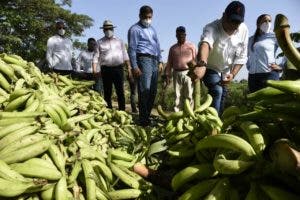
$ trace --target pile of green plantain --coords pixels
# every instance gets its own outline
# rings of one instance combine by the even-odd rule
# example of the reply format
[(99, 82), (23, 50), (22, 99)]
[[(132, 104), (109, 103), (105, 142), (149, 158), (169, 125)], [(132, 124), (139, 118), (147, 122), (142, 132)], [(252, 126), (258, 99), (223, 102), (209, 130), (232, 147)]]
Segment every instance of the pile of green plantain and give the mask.
[[(176, 169), (171, 182), (172, 189), (176, 192), (180, 200), (236, 200), (240, 199), (253, 200), (295, 200), (300, 199), (300, 109), (300, 79), (294, 80), (267, 81), (267, 87), (247, 96), (250, 105), (248, 110), (242, 110), (236, 106), (232, 106), (226, 109), (220, 119), (214, 109), (210, 107), (211, 98), (208, 94), (202, 101), (204, 102), (192, 109), (186, 99), (184, 110), (176, 113), (166, 114), (158, 107), (159, 114), (166, 120), (165, 125), (161, 126), (159, 131), (164, 139), (151, 145), (161, 145), (161, 152), (155, 152), (150, 157), (158, 158), (163, 157), (165, 161), (161, 164)], [(290, 61), (299, 67), (300, 53), (294, 50), (294, 46), (285, 44), (290, 41), (287, 20), (283, 15), (278, 15), (276, 19), (277, 24), (284, 23), (280, 26), (275, 26), (279, 44), (284, 45), (283, 49)], [(194, 89), (195, 99), (200, 97), (200, 90)], [(195, 88), (199, 88), (199, 83), (195, 83)]]
[(89, 88), (95, 82), (74, 80), (66, 76), (59, 75), (54, 73), (44, 74), (32, 63), (24, 60), (16, 55), (0, 54), (0, 199), (39, 199), (48, 200), (83, 199), (94, 200), (143, 198), (151, 193), (152, 185), (141, 177), (132, 171), (132, 166), (137, 162), (145, 162), (145, 157), (149, 143), (148, 133), (142, 128), (133, 124), (132, 116), (123, 111), (119, 111), (106, 108), (106, 103), (99, 94)]

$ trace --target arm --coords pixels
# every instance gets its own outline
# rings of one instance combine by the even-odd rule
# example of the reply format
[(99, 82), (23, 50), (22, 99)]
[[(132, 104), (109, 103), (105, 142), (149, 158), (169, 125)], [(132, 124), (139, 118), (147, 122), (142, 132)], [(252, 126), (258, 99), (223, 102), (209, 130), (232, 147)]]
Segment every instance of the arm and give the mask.
[[(99, 54), (100, 50), (99, 52), (99, 46), (97, 46), (97, 47), (94, 54), (92, 65), (92, 73), (95, 74), (96, 74), (97, 70), (97, 65), (99, 61), (100, 53)], [(99, 65), (100, 67), (100, 62)], [(101, 71), (101, 68), (100, 69)]]
[(248, 39), (249, 41), (248, 30), (246, 26), (245, 28), (243, 37), (243, 41), (240, 47), (239, 48), (236, 53), (236, 56), (233, 62), (233, 67), (232, 67), (228, 78), (227, 78), (229, 82), (235, 77), (240, 70), (243, 65), (247, 63), (248, 49)]
[(172, 46), (169, 50), (168, 59), (165, 70), (165, 77), (164, 75), (166, 82), (166, 84), (169, 84), (170, 83), (171, 73), (171, 69), (173, 65), (172, 56)]
[(202, 79), (205, 74), (208, 58), (210, 51), (213, 47), (214, 39), (214, 28), (208, 25), (206, 25), (203, 30), (203, 33), (201, 37), (201, 41), (198, 49), (197, 60), (197, 64), (195, 68), (194, 72), (197, 78)]
[(194, 72), (197, 77), (197, 78), (202, 79), (204, 77), (206, 70), (206, 66), (210, 50), (209, 44), (206, 42), (202, 42), (199, 47), (197, 58), (197, 64), (196, 64)]
[(46, 57), (49, 67), (50, 68), (52, 69), (54, 65), (52, 56), (53, 54), (53, 47), (54, 49), (53, 44), (51, 38), (49, 38), (47, 42), (47, 48)]
[(129, 29), (128, 34), (128, 53), (130, 58), (131, 64), (133, 69), (138, 68), (136, 56), (136, 52), (138, 43), (138, 31), (133, 28), (135, 27), (133, 27)]
[(158, 59), (160, 63), (164, 62), (162, 60), (161, 50), (160, 47), (160, 43), (158, 39), (157, 33), (156, 32), (154, 28), (153, 30), (155, 35), (154, 36), (154, 37), (156, 41), (157, 45)]
[(81, 65), (82, 61), (82, 51), (77, 58), (76, 61), (76, 71), (79, 72), (80, 72)]

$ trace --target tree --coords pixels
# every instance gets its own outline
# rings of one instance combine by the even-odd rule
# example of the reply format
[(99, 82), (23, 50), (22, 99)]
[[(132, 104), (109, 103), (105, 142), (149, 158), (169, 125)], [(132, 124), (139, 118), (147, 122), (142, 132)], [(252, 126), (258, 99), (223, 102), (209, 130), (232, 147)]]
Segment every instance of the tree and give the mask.
[[(71, 36), (81, 36), (84, 29), (92, 26), (93, 21), (89, 16), (73, 13), (67, 9), (71, 4), (71, 0), (16, 0), (0, 0), (0, 45), (4, 48), (5, 52), (17, 54), (30, 61), (39, 61), (45, 58), (46, 47), (47, 39), (54, 34), (56, 21), (61, 20), (67, 24), (67, 33)], [(80, 43), (76, 42), (79, 47)]]

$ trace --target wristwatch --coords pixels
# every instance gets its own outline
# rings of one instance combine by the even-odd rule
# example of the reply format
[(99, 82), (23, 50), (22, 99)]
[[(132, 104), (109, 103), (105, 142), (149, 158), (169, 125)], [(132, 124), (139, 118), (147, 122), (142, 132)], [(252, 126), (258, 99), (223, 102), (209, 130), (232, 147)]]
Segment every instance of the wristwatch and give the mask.
[(202, 67), (202, 66), (206, 67), (207, 65), (207, 63), (205, 61), (201, 60), (200, 59), (197, 63), (197, 67)]

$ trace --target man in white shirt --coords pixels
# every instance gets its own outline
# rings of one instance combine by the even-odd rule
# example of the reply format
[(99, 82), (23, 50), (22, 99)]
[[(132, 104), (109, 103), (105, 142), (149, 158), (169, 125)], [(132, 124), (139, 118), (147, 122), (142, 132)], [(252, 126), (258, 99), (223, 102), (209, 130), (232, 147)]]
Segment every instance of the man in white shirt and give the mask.
[(100, 68), (96, 60), (97, 67), (96, 65), (96, 72), (94, 75), (93, 70), (93, 65), (92, 67), (94, 57), (96, 53), (97, 41), (93, 38), (89, 38), (87, 44), (87, 49), (80, 52), (80, 53), (76, 61), (76, 74), (77, 72), (79, 78), (87, 80), (94, 80), (95, 82), (94, 89), (100, 93), (101, 95), (103, 92), (103, 88), (102, 79), (100, 76)]
[(226, 8), (221, 19), (216, 20), (206, 25), (202, 33), (197, 59), (198, 59), (196, 67), (194, 71), (196, 77), (203, 80), (213, 98), (212, 106), (218, 111), (219, 115), (221, 114), (224, 108), (224, 102), (227, 91), (226, 85), (232, 81), (241, 68), (247, 61), (248, 28), (244, 23), (245, 7), (240, 1), (232, 1)]
[(112, 108), (112, 103), (111, 99), (112, 91), (112, 85), (114, 85), (117, 95), (118, 104), (119, 110), (125, 110), (124, 80), (124, 72), (123, 67), (125, 63), (128, 68), (128, 72), (131, 73), (131, 67), (125, 45), (122, 40), (114, 36), (114, 29), (115, 27), (110, 20), (105, 20), (102, 28), (105, 36), (97, 41), (97, 52), (94, 57), (93, 66), (93, 72), (96, 73), (96, 66), (98, 62), (101, 67), (101, 74), (103, 82), (104, 98), (107, 103), (108, 108)]
[(72, 59), (73, 46), (71, 41), (70, 39), (65, 37), (65, 27), (64, 22), (60, 21), (56, 23), (56, 28), (57, 34), (49, 38), (47, 42), (47, 49), (46, 58), (50, 69), (53, 69), (53, 71), (63, 75), (67, 74), (71, 74), (73, 68), (71, 63)]

